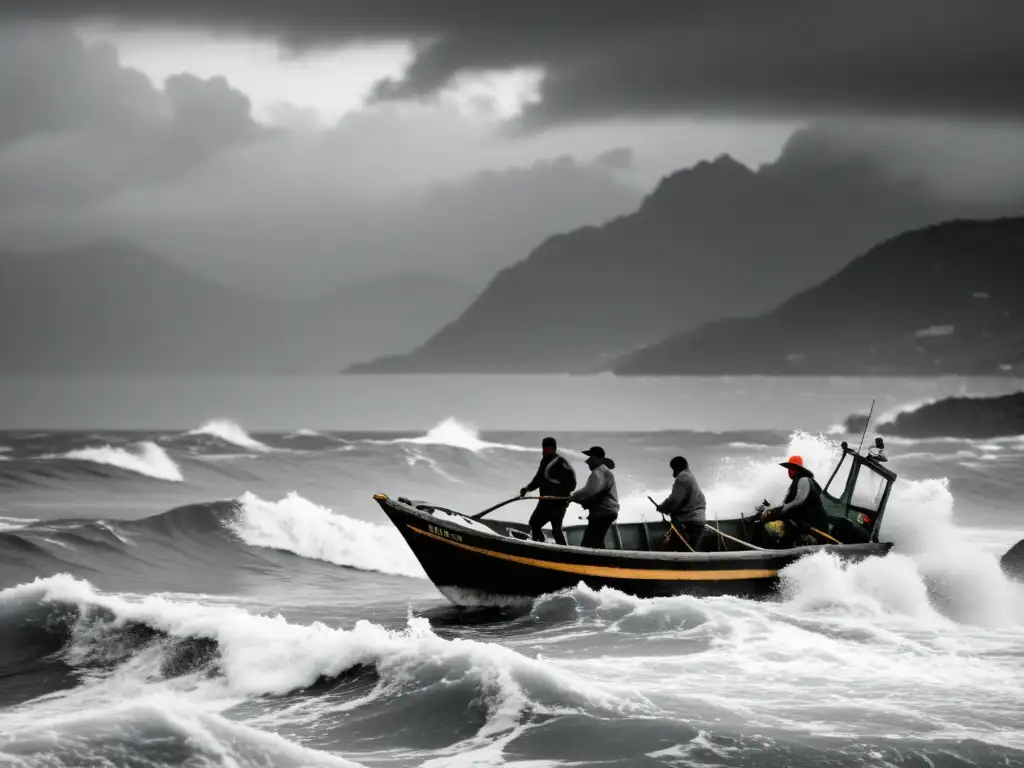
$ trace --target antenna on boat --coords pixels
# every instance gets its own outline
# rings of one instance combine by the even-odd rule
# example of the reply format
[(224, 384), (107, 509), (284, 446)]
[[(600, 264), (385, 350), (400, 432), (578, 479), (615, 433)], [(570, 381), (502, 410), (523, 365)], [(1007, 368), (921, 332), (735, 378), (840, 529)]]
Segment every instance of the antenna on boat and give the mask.
[(859, 447), (858, 446), (857, 454), (859, 455), (861, 451), (866, 434), (869, 428), (875, 405), (875, 399), (873, 398), (867, 419), (865, 423)]

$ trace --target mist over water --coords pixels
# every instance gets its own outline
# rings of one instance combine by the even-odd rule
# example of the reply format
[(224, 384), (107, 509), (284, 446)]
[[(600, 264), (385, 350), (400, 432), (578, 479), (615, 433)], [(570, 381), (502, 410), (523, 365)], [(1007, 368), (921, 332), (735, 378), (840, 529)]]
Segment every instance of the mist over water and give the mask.
[[(827, 434), (846, 395), (815, 404), (816, 422), (735, 430), (727, 417), (718, 430), (599, 432), (582, 420), (575, 430), (501, 431), (477, 429), (480, 418), (451, 411), (420, 430), (386, 433), (335, 431), (326, 418), (265, 432), (229, 410), (211, 410), (174, 429), (0, 432), (0, 670), (0, 763), (16, 765), (349, 765), (442, 766), (503, 765), (983, 766), (1024, 764), (1024, 590), (1000, 571), (996, 558), (1019, 537), (1024, 440), (890, 442), (890, 465), (899, 475), (881, 533), (895, 544), (892, 554), (850, 566), (822, 553), (786, 568), (779, 596), (771, 601), (680, 597), (645, 600), (580, 586), (514, 610), (459, 611), (446, 602), (370, 497), (377, 492), (427, 499), (471, 513), (514, 495), (536, 468), (540, 438), (551, 431), (582, 479), (586, 471), (578, 450), (601, 443), (616, 460), (623, 520), (655, 518), (647, 494), (660, 501), (672, 483), (667, 459), (685, 453), (707, 493), (710, 517), (746, 514), (764, 498), (779, 500), (788, 483), (778, 462), (798, 452), (819, 478), (827, 479), (844, 436)], [(779, 405), (787, 413), (812, 395), (810, 382)], [(526, 520), (530, 504), (503, 507), (502, 519)]]

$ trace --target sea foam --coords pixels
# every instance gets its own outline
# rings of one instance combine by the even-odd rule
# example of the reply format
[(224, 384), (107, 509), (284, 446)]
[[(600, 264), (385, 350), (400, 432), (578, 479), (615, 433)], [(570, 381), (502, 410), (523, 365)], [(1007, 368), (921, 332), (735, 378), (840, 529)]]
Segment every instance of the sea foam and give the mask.
[(233, 445), (253, 451), (266, 452), (271, 450), (269, 446), (253, 438), (239, 425), (227, 419), (214, 419), (205, 423), (200, 427), (187, 433), (191, 436), (201, 436), (212, 437)]
[(475, 453), (490, 449), (496, 449), (523, 452), (535, 452), (540, 449), (513, 444), (495, 443), (482, 440), (479, 436), (479, 430), (473, 425), (462, 422), (450, 416), (433, 427), (425, 434), (419, 437), (411, 438), (400, 438), (390, 442), (394, 444), (407, 444), (429, 446), (445, 446), (462, 449)]
[(239, 512), (228, 525), (248, 545), (288, 551), (301, 556), (359, 569), (426, 579), (425, 573), (397, 529), (345, 516), (313, 503), (293, 492), (276, 502), (264, 500), (248, 492), (239, 497)]
[(95, 463), (113, 466), (153, 478), (173, 482), (182, 482), (184, 478), (179, 467), (161, 447), (150, 440), (137, 444), (138, 452), (133, 452), (121, 447), (115, 447), (108, 445), (73, 450), (66, 453), (61, 458)]
[[(468, 639), (444, 639), (435, 634), (425, 618), (410, 617), (405, 628), (394, 630), (359, 619), (351, 629), (333, 628), (317, 621), (308, 625), (290, 622), (281, 617), (251, 613), (238, 607), (174, 601), (157, 596), (122, 595), (99, 592), (90, 583), (62, 574), (0, 591), (0, 613), (10, 612), (15, 605), (52, 605), (57, 612), (74, 608), (87, 630), (74, 634), (69, 658), (94, 656), (107, 644), (122, 648), (124, 625), (140, 624), (162, 633), (172, 640), (205, 639), (217, 643), (218, 689), (209, 688), (202, 675), (193, 682), (196, 694), (205, 698), (283, 695), (304, 689), (323, 679), (331, 679), (359, 666), (373, 666), (381, 680), (372, 696), (422, 695), (432, 690), (439, 694), (457, 684), (467, 688), (468, 700), (484, 699), (489, 715), (483, 731), (492, 732), (515, 728), (525, 707), (538, 711), (586, 710), (595, 714), (650, 714), (651, 707), (625, 683), (594, 682), (501, 645)], [(154, 665), (140, 665), (136, 672), (140, 682), (152, 677)], [(126, 668), (117, 684), (125, 684)]]

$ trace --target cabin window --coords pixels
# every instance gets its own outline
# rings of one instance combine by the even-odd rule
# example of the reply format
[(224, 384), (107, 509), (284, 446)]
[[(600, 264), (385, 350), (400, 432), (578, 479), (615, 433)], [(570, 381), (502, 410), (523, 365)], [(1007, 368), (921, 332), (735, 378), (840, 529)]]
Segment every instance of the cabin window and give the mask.
[(866, 464), (861, 464), (850, 502), (852, 506), (869, 511), (877, 511), (880, 507), (887, 485), (887, 479)]
[(857, 465), (853, 462), (847, 462), (847, 456), (844, 454), (841, 458), (831, 479), (824, 489), (825, 492), (834, 499), (841, 499), (847, 486), (850, 473)]

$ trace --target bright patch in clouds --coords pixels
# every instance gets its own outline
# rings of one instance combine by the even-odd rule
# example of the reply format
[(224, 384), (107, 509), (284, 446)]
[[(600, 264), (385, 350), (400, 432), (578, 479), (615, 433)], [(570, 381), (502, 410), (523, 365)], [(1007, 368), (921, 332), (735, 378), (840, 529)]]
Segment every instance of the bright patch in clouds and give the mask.
[(452, 87), (444, 95), (456, 104), (465, 114), (508, 119), (519, 114), (525, 104), (535, 103), (540, 100), (540, 85), (543, 75), (543, 69), (538, 67), (457, 76)]
[[(146, 74), (158, 88), (167, 77), (186, 71), (203, 78), (222, 76), (252, 99), (254, 115), (261, 122), (295, 128), (334, 123), (344, 115), (362, 108), (375, 83), (386, 78), (400, 79), (414, 57), (412, 44), (398, 43), (348, 46), (331, 50), (291, 52), (272, 41), (198, 31), (155, 30), (96, 24), (79, 28), (86, 42), (107, 42), (116, 46), (123, 64)], [(457, 77), (454, 86), (443, 93), (443, 100), (453, 102), (464, 113), (478, 117), (506, 119), (519, 113), (524, 103), (537, 101), (542, 69), (522, 68)]]
[(388, 77), (400, 77), (413, 58), (411, 45), (399, 43), (355, 46), (293, 54), (271, 41), (194, 31), (137, 29), (108, 25), (91, 25), (78, 30), (86, 42), (107, 42), (116, 46), (123, 64), (143, 72), (159, 87), (168, 76), (188, 72), (204, 78), (222, 76), (252, 99), (254, 116), (261, 121), (275, 123), (283, 114), (291, 117), (300, 112), (313, 111), (321, 122), (330, 123), (363, 105), (367, 95), (378, 80)]

